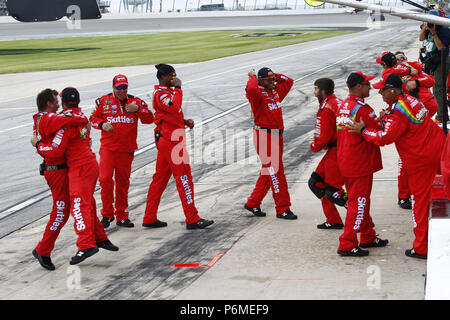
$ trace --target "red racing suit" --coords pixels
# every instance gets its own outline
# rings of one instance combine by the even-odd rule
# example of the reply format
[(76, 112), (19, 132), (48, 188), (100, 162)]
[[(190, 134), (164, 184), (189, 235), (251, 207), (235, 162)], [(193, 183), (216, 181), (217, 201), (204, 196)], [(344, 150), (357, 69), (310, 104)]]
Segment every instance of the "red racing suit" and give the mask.
[[(78, 236), (77, 244), (78, 250), (82, 250), (95, 247), (97, 242), (102, 242), (108, 239), (108, 238), (96, 214), (96, 203), (93, 195), (94, 193), (99, 171), (96, 157), (90, 148), (89, 142), (90, 138), (89, 131), (85, 128), (76, 127), (72, 128), (63, 128), (57, 132), (52, 142), (47, 144), (39, 144), (38, 149), (38, 153), (45, 157), (58, 157), (63, 155), (67, 158), (69, 183), (70, 207), (71, 214), (74, 219), (74, 227), (75, 231)], [(79, 108), (72, 108), (63, 110), (62, 114), (67, 115), (83, 116), (83, 114)]]
[(448, 199), (450, 199), (450, 135), (447, 135), (445, 146), (442, 154), (441, 161), (441, 171), (444, 177), (444, 181), (446, 186), (446, 194)]
[(345, 185), (348, 196), (348, 208), (343, 233), (340, 237), (339, 250), (344, 251), (348, 251), (358, 246), (357, 232), (360, 230), (360, 242), (365, 244), (374, 241), (376, 237), (376, 233), (372, 226), (372, 219), (370, 215), (370, 197), (373, 180), (373, 173), (382, 169), (382, 164), (380, 148), (365, 141), (360, 134), (350, 132), (346, 125), (351, 120), (358, 122), (363, 120), (368, 128), (381, 129), (380, 122), (376, 116), (374, 110), (360, 98), (350, 94), (339, 109), (336, 122), (337, 128), (338, 145), (337, 156), (339, 166), (341, 173), (344, 177)]
[[(328, 185), (342, 192), (342, 187), (344, 183), (344, 179), (340, 172), (337, 161), (337, 145), (336, 116), (339, 108), (344, 101), (331, 94), (324, 99), (320, 105), (317, 114), (314, 135), (314, 140), (310, 145), (312, 152), (318, 152), (326, 148), (326, 153), (319, 164), (315, 171), (321, 178), (324, 190)], [(330, 224), (336, 224), (343, 222), (334, 203), (329, 200), (325, 195), (321, 199), (323, 211), (327, 219), (326, 222)]]
[(293, 79), (281, 74), (276, 74), (276, 85), (274, 89), (270, 90), (258, 84), (257, 76), (251, 76), (247, 83), (246, 92), (246, 96), (250, 103), (254, 118), (255, 129), (253, 137), (255, 148), (262, 163), (262, 167), (254, 189), (247, 201), (246, 205), (251, 208), (259, 208), (269, 189), (272, 189), (272, 193), (275, 203), (277, 214), (281, 214), (290, 208), (291, 204), (282, 158), (283, 150), (283, 133), (284, 127), (281, 103), (289, 92), (293, 84)]
[[(103, 123), (111, 123), (115, 130), (111, 132), (102, 131), (100, 140), (101, 144), (99, 152), (100, 156), (99, 169), (99, 179), (101, 187), (101, 197), (103, 206), (101, 212), (102, 216), (110, 218), (116, 217), (118, 221), (128, 219), (129, 215), (127, 211), (128, 203), (128, 194), (132, 162), (134, 158), (134, 152), (137, 148), (137, 136), (138, 120), (145, 124), (149, 124), (153, 122), (153, 115), (144, 101), (129, 94), (126, 102), (119, 101), (112, 92), (97, 99), (95, 108), (90, 118), (90, 121), (93, 127), (100, 130)], [(131, 113), (126, 112), (124, 108), (126, 104), (132, 103), (136, 104), (140, 107), (137, 112)], [(114, 184), (115, 186), (115, 210), (113, 205), (114, 201)]]
[[(438, 107), (438, 103), (430, 89), (435, 83), (434, 77), (423, 72), (423, 65), (418, 62), (402, 62), (393, 67), (383, 70), (382, 76), (384, 80), (388, 75), (392, 73), (396, 74), (402, 78), (404, 92), (408, 92), (406, 89), (406, 83), (409, 81), (416, 81), (417, 88), (413, 90), (415, 92), (409, 92), (409, 94), (414, 96), (422, 102), (428, 110), (428, 116), (431, 117), (436, 114)], [(400, 157), (398, 163), (398, 198), (403, 199), (410, 198), (410, 193), (408, 184), (406, 170)], [(415, 69), (419, 72), (414, 76), (410, 75), (412, 69)]]
[[(404, 61), (404, 62), (398, 64), (393, 67), (389, 68), (383, 70), (382, 75), (383, 79), (386, 79), (389, 74), (393, 73), (398, 75), (402, 79), (404, 92), (417, 98), (423, 103), (428, 110), (429, 114), (427, 115), (431, 118), (437, 112), (438, 106), (437, 102), (433, 94), (430, 89), (435, 84), (435, 80), (433, 76), (427, 74), (422, 71), (423, 67), (421, 63), (413, 61), (414, 62), (408, 62)], [(409, 81), (416, 81), (417, 87), (416, 89), (409, 93), (406, 89), (406, 83)], [(418, 73), (412, 77), (411, 73), (412, 69), (416, 69)]]
[[(52, 193), (53, 205), (49, 220), (47, 224), (42, 238), (36, 247), (37, 253), (42, 256), (49, 257), (54, 247), (55, 242), (62, 228), (68, 220), (70, 213), (69, 200), (69, 186), (67, 172), (66, 160), (64, 156), (58, 157), (44, 157), (44, 163), (45, 167), (44, 176)], [(63, 127), (84, 126), (87, 122), (87, 117), (77, 117), (79, 116), (69, 117), (62, 116), (55, 113), (39, 112), (33, 116), (34, 121), (33, 134), (38, 136), (40, 143), (51, 143), (57, 131)]]
[(428, 218), (431, 189), (432, 183), (438, 171), (445, 138), (443, 131), (427, 116), (428, 110), (419, 100), (411, 96), (400, 94), (390, 109), (390, 113), (383, 118), (382, 130), (367, 128), (363, 130), (362, 136), (365, 140), (378, 146), (394, 143), (399, 154), (406, 168), (411, 195), (411, 199), (413, 211), (413, 222), (415, 238), (412, 249), (419, 254), (426, 254), (428, 241)]
[(155, 132), (155, 141), (158, 151), (156, 163), (156, 171), (153, 176), (152, 181), (149, 187), (145, 214), (143, 220), (143, 224), (150, 224), (157, 221), (157, 213), (161, 197), (166, 187), (171, 176), (173, 175), (175, 180), (177, 189), (182, 203), (186, 224), (192, 224), (197, 222), (200, 218), (194, 202), (194, 188), (186, 145), (186, 139), (184, 117), (182, 110), (182, 99), (183, 93), (180, 87), (175, 88), (156, 85), (153, 94), (153, 106), (155, 110), (154, 121), (156, 125)]

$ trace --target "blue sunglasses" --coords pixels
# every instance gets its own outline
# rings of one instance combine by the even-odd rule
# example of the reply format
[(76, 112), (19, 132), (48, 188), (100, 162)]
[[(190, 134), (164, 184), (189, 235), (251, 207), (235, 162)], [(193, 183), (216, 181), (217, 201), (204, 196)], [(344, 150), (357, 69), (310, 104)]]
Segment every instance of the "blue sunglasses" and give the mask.
[(117, 90), (124, 90), (128, 88), (128, 86), (126, 85), (123, 85), (115, 87)]

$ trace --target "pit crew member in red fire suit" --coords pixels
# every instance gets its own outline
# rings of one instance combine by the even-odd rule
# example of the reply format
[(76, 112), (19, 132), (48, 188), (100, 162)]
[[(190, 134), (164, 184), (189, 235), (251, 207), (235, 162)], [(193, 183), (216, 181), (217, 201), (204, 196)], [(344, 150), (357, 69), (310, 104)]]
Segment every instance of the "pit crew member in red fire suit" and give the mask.
[(185, 220), (187, 229), (204, 229), (215, 221), (200, 218), (194, 202), (194, 188), (189, 161), (189, 156), (187, 152), (185, 125), (192, 129), (195, 122), (191, 119), (185, 119), (181, 108), (183, 92), (181, 88), (181, 81), (176, 75), (175, 69), (171, 66), (166, 64), (158, 64), (156, 66), (159, 85), (156, 85), (153, 93), (154, 121), (156, 125), (155, 132), (155, 141), (158, 151), (156, 163), (156, 171), (152, 179), (148, 192), (147, 203), (143, 223), (143, 227), (154, 228), (164, 227), (168, 224), (157, 219), (157, 212), (161, 197), (171, 177), (173, 174), (186, 219)]
[(342, 206), (346, 206), (347, 200), (347, 195), (343, 189), (344, 179), (341, 174), (337, 162), (337, 144), (336, 121), (336, 115), (339, 107), (344, 102), (334, 95), (334, 81), (328, 78), (319, 78), (314, 83), (314, 94), (319, 102), (319, 107), (315, 124), (314, 139), (310, 144), (310, 147), (313, 152), (318, 152), (326, 149), (326, 153), (315, 170), (311, 175), (308, 184), (313, 193), (321, 200), (323, 210), (327, 221), (316, 226), (320, 229), (342, 229), (344, 225), (335, 204)]
[[(68, 180), (66, 159), (63, 155), (62, 157), (46, 157), (40, 167), (40, 172), (45, 178), (52, 194), (53, 204), (52, 210), (42, 238), (32, 252), (33, 256), (38, 260), (42, 267), (49, 270), (55, 270), (55, 267), (51, 260), (50, 256), (60, 231), (67, 221), (70, 215)], [(47, 143), (52, 141), (57, 131), (63, 127), (85, 126), (88, 122), (86, 117), (67, 117), (56, 114), (59, 107), (58, 94), (57, 90), (45, 89), (38, 94), (37, 99), (38, 113), (33, 116), (34, 123), (33, 132), (31, 143), (35, 146), (38, 140)]]
[[(402, 78), (404, 92), (407, 92), (411, 95), (419, 99), (425, 106), (428, 110), (428, 116), (431, 117), (437, 112), (438, 104), (430, 89), (435, 83), (434, 77), (423, 72), (422, 69), (423, 67), (421, 63), (417, 62), (408, 62), (406, 57), (403, 52), (397, 52), (395, 55), (390, 52), (385, 52), (375, 60), (383, 66), (382, 76), (384, 80), (389, 74), (393, 73)], [(407, 181), (406, 171), (401, 158), (398, 159), (398, 205), (402, 208), (407, 209), (411, 209), (410, 193)]]
[[(89, 257), (98, 252), (100, 248), (116, 252), (119, 248), (111, 243), (106, 234), (96, 214), (96, 203), (93, 195), (94, 193), (99, 171), (96, 157), (90, 147), (90, 132), (85, 128), (75, 127), (73, 128), (63, 128), (56, 133), (55, 137), (51, 143), (47, 144), (40, 143), (36, 146), (39, 154), (45, 157), (49, 156), (58, 157), (63, 155), (67, 158), (69, 184), (70, 206), (71, 214), (74, 220), (74, 225), (75, 231), (78, 236), (77, 244), (78, 250), (77, 254), (71, 258), (70, 264), (77, 264)], [(82, 116), (83, 114), (78, 107), (80, 100), (79, 92), (74, 88), (70, 87), (64, 89), (61, 93), (61, 97), (64, 111), (64, 115)]]
[(266, 214), (260, 210), (260, 205), (270, 188), (275, 202), (276, 216), (278, 218), (293, 220), (298, 218), (290, 209), (291, 203), (282, 159), (283, 151), (283, 135), (284, 127), (281, 103), (289, 92), (293, 84), (293, 79), (281, 74), (275, 74), (270, 68), (264, 67), (259, 70), (257, 77), (253, 69), (248, 73), (249, 77), (246, 88), (246, 96), (250, 103), (254, 118), (254, 129), (253, 138), (255, 147), (262, 164), (262, 168), (255, 186), (244, 207), (256, 216), (265, 216)]
[(390, 52), (385, 52), (375, 60), (382, 65), (383, 69), (382, 74), (382, 78), (385, 79), (389, 74), (393, 73), (398, 75), (402, 79), (404, 92), (419, 99), (425, 106), (428, 110), (428, 115), (431, 119), (436, 113), (438, 108), (438, 103), (430, 89), (435, 83), (435, 78), (431, 75), (422, 72), (423, 66), (420, 62), (414, 61), (408, 61), (405, 55), (401, 52), (397, 52), (397, 56)]
[(413, 219), (413, 227), (415, 238), (412, 249), (405, 250), (406, 256), (427, 259), (428, 229), (428, 217), (432, 183), (439, 169), (441, 156), (445, 139), (445, 135), (438, 125), (427, 116), (428, 110), (419, 100), (403, 93), (401, 78), (394, 74), (390, 74), (386, 79), (374, 84), (374, 88), (378, 89), (384, 100), (390, 107), (389, 112), (383, 119), (382, 130), (366, 127), (365, 121), (359, 121), (349, 128), (356, 134), (360, 133), (366, 141), (378, 146), (395, 143), (396, 148), (406, 167), (408, 182), (411, 192)]
[[(336, 123), (338, 140), (337, 155), (339, 167), (344, 180), (348, 196), (348, 205), (343, 234), (339, 238), (338, 254), (342, 256), (352, 256), (356, 257), (369, 255), (369, 251), (360, 248), (381, 247), (386, 246), (388, 242), (377, 237), (370, 214), (370, 197), (373, 180), (373, 173), (382, 169), (382, 164), (380, 148), (367, 142), (359, 134), (348, 131), (347, 124), (363, 119), (368, 127), (379, 129), (380, 123), (373, 109), (363, 100), (370, 95), (370, 81), (375, 77), (366, 75), (359, 71), (350, 74), (347, 79), (347, 85), (349, 89), (349, 95), (339, 109)], [(357, 231), (360, 231), (360, 243), (358, 247)]]
[[(96, 106), (90, 118), (92, 127), (101, 130), (99, 171), (99, 179), (101, 187), (101, 197), (103, 206), (101, 212), (103, 217), (101, 221), (104, 228), (109, 227), (115, 216), (117, 220), (116, 225), (123, 227), (135, 227), (129, 218), (129, 214), (126, 210), (128, 206), (128, 194), (132, 162), (134, 158), (134, 152), (137, 148), (137, 136), (138, 120), (145, 124), (153, 123), (153, 115), (143, 100), (128, 94), (128, 81), (126, 76), (120, 74), (113, 77), (113, 92), (95, 100)], [(115, 187), (115, 200), (114, 197), (114, 185)]]

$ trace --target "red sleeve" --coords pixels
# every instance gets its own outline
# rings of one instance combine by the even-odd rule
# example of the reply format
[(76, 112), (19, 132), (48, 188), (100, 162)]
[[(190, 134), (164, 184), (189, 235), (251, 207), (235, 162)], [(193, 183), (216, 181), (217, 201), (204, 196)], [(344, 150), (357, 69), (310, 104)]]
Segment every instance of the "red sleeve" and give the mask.
[(319, 112), (316, 122), (314, 136), (314, 140), (310, 147), (313, 152), (317, 152), (321, 150), (327, 146), (331, 140), (334, 134), (336, 126), (336, 117), (334, 112), (330, 108), (326, 107)]
[(91, 115), (89, 120), (92, 125), (93, 128), (97, 129), (101, 129), (100, 124), (105, 121), (103, 117), (103, 102), (100, 97), (99, 99), (96, 99), (95, 103), (96, 105)]
[(182, 104), (182, 98), (183, 94), (182, 89), (176, 87), (172, 95), (168, 92), (164, 91), (158, 91), (155, 93), (154, 100), (157, 104), (160, 109), (168, 113), (176, 113), (180, 111)]
[(154, 118), (153, 114), (148, 108), (148, 106), (146, 102), (140, 99), (135, 100), (137, 101), (140, 107), (137, 113), (139, 118), (143, 124), (149, 124), (153, 123)]
[(378, 119), (373, 109), (369, 106), (363, 106), (359, 111), (360, 118), (359, 122), (362, 119), (364, 122), (366, 127), (368, 128), (372, 128), (377, 130), (381, 130), (381, 123), (380, 119)]
[(48, 115), (43, 117), (40, 119), (39, 128), (44, 128), (46, 134), (51, 135), (60, 129), (64, 127), (74, 127), (83, 126), (88, 123), (88, 119), (83, 115), (83, 116), (68, 114), (63, 114), (49, 113)]
[(363, 130), (362, 135), (365, 140), (379, 146), (382, 146), (393, 143), (400, 136), (406, 131), (407, 127), (406, 123), (400, 118), (394, 114), (384, 117), (384, 129), (379, 131), (375, 129), (367, 127), (367, 128)]
[(421, 71), (420, 76), (419, 75), (416, 79), (414, 79), (418, 81), (421, 87), (430, 88), (434, 86), (435, 84), (435, 78), (431, 75), (426, 74), (422, 72)]
[(49, 143), (45, 143), (39, 142), (37, 147), (37, 151), (42, 157), (47, 158), (47, 157), (52, 158), (61, 157), (64, 153), (67, 148), (70, 137), (70, 129), (63, 128), (56, 132), (54, 139)]
[(277, 82), (276, 88), (278, 92), (280, 97), (280, 101), (283, 101), (286, 96), (289, 92), (294, 82), (294, 80), (293, 79), (282, 74), (276, 74)]
[(259, 105), (259, 103), (262, 98), (262, 96), (258, 87), (258, 81), (256, 76), (250, 76), (246, 86), (246, 96), (252, 105)]

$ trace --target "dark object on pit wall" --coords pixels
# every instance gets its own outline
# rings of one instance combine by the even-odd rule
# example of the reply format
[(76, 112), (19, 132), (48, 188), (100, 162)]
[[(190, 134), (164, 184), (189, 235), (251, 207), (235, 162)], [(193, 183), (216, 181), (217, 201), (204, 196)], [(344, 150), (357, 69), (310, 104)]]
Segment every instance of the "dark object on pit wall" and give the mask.
[[(96, 0), (7, 0), (6, 4), (10, 16), (19, 21), (24, 22), (52, 21), (56, 21), (66, 16), (70, 18), (73, 14), (78, 15), (80, 19), (101, 19), (101, 14)], [(80, 8), (79, 13), (68, 9), (72, 5), (78, 6)]]
[(220, 11), (225, 10), (224, 5), (223, 3), (219, 4), (213, 4), (201, 5), (200, 7), (200, 11)]

